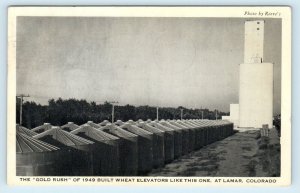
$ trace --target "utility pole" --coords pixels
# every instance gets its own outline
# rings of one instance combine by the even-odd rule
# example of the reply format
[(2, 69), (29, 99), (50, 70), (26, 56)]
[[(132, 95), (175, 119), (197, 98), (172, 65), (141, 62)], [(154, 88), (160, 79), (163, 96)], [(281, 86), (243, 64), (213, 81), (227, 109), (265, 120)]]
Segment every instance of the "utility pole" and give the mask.
[(215, 114), (215, 118), (217, 121), (218, 117), (218, 113), (216, 109)]
[(181, 109), (181, 121), (183, 118), (183, 109), (181, 107), (180, 111)]
[(203, 121), (203, 116), (204, 114), (202, 106), (201, 105), (201, 110), (200, 108), (201, 114), (201, 118)]
[(112, 118), (111, 122), (114, 123), (114, 113), (115, 109), (114, 111), (115, 105), (116, 104), (120, 103), (117, 101), (110, 101), (112, 102), (107, 102), (111, 104), (112, 104)]
[(22, 108), (23, 104), (23, 98), (27, 97), (31, 97), (28, 95), (21, 94), (16, 96), (18, 98), (20, 98), (20, 111), (19, 115), (20, 113), (20, 118), (19, 123), (21, 127), (22, 125), (22, 110), (23, 106)]
[(159, 119), (159, 107), (157, 105), (156, 113), (157, 117), (156, 118), (158, 122)]

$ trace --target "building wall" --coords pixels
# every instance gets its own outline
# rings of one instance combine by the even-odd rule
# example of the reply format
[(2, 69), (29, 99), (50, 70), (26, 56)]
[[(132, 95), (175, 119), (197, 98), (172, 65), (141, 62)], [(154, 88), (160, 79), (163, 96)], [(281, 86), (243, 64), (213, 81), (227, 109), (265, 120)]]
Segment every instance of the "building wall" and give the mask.
[(245, 63), (240, 65), (240, 74), (239, 97), (239, 127), (248, 127), (261, 128), (263, 124), (267, 124), (272, 128), (273, 106), (273, 63)]
[(245, 24), (245, 33), (244, 52), (244, 63), (261, 63), (263, 59), (264, 36), (264, 21), (262, 20), (256, 20), (254, 21), (246, 21)]
[(239, 104), (230, 104), (230, 116), (222, 116), (222, 120), (227, 120), (233, 123), (234, 123), (234, 127), (238, 127), (239, 125)]
[(239, 118), (239, 104), (230, 104), (230, 115), (232, 118), (233, 119), (238, 120)]

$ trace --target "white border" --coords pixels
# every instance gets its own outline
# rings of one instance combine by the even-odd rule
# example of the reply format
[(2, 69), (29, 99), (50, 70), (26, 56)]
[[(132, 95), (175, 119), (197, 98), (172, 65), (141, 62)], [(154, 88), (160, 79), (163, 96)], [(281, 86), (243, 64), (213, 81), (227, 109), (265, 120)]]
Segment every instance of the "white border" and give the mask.
[[(277, 6), (269, 7), (248, 7), (243, 7), (10, 7), (8, 18), (8, 77), (7, 100), (7, 180), (9, 185), (135, 185), (150, 186), (154, 185), (199, 186), (250, 186), (254, 187), (269, 186), (282, 186), (291, 184), (291, 10), (289, 6), (281, 7)], [(256, 12), (279, 12), (281, 15), (270, 17), (251, 16), (255, 18), (282, 18), (282, 55), (281, 110), (282, 131), (281, 136), (281, 177), (275, 178), (266, 178), (269, 179), (276, 179), (276, 184), (258, 183), (246, 183), (242, 184), (234, 183), (177, 183), (173, 182), (165, 183), (95, 183), (89, 182), (81, 183), (72, 181), (77, 177), (70, 177), (71, 181), (67, 183), (61, 182), (21, 182), (19, 177), (16, 177), (16, 151), (15, 147), (16, 141), (15, 137), (16, 103), (16, 20), (17, 16), (35, 16), (72, 17), (76, 16), (85, 17), (226, 17), (239, 18), (244, 17), (245, 10)], [(166, 179), (185, 179), (185, 177), (160, 177)], [(229, 179), (227, 178), (211, 177), (201, 178), (202, 179)], [(197, 177), (186, 177), (186, 179), (200, 179)], [(260, 178), (239, 178), (230, 179), (258, 179)], [(128, 177), (128, 179), (138, 179), (142, 177)], [(245, 18), (252, 18), (249, 15)]]

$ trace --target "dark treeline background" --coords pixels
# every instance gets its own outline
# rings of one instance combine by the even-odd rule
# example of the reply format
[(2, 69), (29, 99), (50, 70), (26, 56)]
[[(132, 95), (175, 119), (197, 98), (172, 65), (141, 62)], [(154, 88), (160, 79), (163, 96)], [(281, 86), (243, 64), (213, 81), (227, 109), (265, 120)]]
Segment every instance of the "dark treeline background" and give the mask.
[[(33, 128), (44, 123), (50, 123), (53, 125), (61, 126), (69, 122), (73, 122), (79, 125), (86, 123), (88, 121), (93, 121), (97, 123), (107, 120), (111, 121), (112, 109), (112, 104), (106, 102), (103, 104), (97, 104), (94, 102), (88, 102), (85, 100), (70, 99), (64, 100), (60, 98), (56, 100), (52, 99), (48, 101), (48, 105), (41, 105), (34, 102), (27, 102), (23, 103), (22, 125), (28, 128)], [(139, 119), (145, 120), (149, 119), (154, 120), (156, 119), (156, 107), (148, 106), (138, 106), (138, 107), (130, 105), (120, 106), (115, 105), (115, 120), (127, 121), (131, 119), (135, 121)], [(203, 119), (216, 119), (216, 110), (210, 111), (207, 109), (189, 109), (182, 107), (175, 108), (167, 107), (159, 107), (159, 119), (180, 119), (181, 112), (179, 108), (183, 108), (183, 119), (199, 119), (202, 115), (201, 111), (203, 111)], [(20, 100), (17, 100), (16, 113), (17, 111), (17, 123), (19, 123), (20, 109)], [(224, 115), (230, 114), (218, 111), (217, 118), (220, 119)]]

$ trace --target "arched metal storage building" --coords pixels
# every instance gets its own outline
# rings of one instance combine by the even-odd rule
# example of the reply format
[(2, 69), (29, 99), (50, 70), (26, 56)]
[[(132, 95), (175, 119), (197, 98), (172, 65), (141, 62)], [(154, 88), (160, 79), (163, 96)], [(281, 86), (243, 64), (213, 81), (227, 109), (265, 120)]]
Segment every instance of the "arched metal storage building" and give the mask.
[(94, 148), (93, 165), (94, 175), (101, 176), (117, 176), (119, 173), (119, 138), (102, 131), (91, 126), (87, 124), (85, 124), (70, 132), (71, 133), (79, 136), (94, 142)]
[(200, 149), (203, 145), (203, 140), (202, 136), (204, 135), (203, 130), (198, 126), (187, 120), (182, 120), (182, 123), (188, 126), (188, 127), (193, 129), (195, 133), (194, 136), (195, 134), (195, 141), (194, 148), (195, 150)]
[(58, 174), (59, 165), (58, 161), (62, 155), (59, 148), (41, 141), (33, 138), (21, 132), (16, 131), (16, 176), (54, 176)]
[(152, 146), (153, 154), (153, 168), (157, 168), (165, 166), (164, 165), (165, 160), (164, 147), (164, 132), (143, 122), (141, 122), (135, 125), (140, 128), (153, 134)]
[[(171, 126), (169, 126), (159, 123), (161, 122), (156, 121), (157, 126), (162, 129), (171, 129), (173, 131), (174, 141), (174, 159), (180, 156), (181, 156), (182, 152), (182, 137), (181, 132)], [(162, 122), (164, 121), (163, 119)]]
[(215, 138), (214, 133), (215, 135), (215, 127), (212, 125), (211, 120), (204, 120), (200, 122), (203, 124), (206, 128), (207, 126), (208, 138), (208, 144), (210, 144), (214, 142)]
[(183, 155), (182, 147), (183, 145), (183, 140), (182, 129), (180, 129), (180, 128), (173, 125), (166, 121), (162, 120), (162, 121), (158, 122), (162, 125), (166, 127), (170, 128), (174, 130), (174, 158), (177, 158), (181, 156), (182, 155)]
[(169, 163), (173, 161), (174, 159), (174, 130), (166, 127), (154, 121), (148, 124), (162, 131), (164, 131), (164, 145), (165, 163)]
[(195, 137), (196, 149), (200, 149), (202, 147), (206, 145), (206, 140), (207, 132), (205, 132), (205, 127), (202, 126), (194, 122), (192, 121), (194, 120), (185, 120), (184, 123), (185, 123), (192, 126), (192, 127), (196, 128), (196, 135)]
[(169, 120), (168, 123), (181, 129), (182, 133), (182, 153), (183, 155), (188, 154), (189, 150), (189, 145), (190, 141), (188, 140), (190, 140), (189, 135), (189, 129), (185, 127), (173, 120)]
[(189, 133), (189, 152), (194, 151), (195, 147), (195, 134), (196, 132), (194, 128), (190, 127), (190, 126), (183, 123), (183, 122), (179, 120), (175, 121), (182, 126), (184, 128), (188, 129)]
[(44, 131), (44, 132), (34, 136), (34, 138), (39, 139), (45, 142), (58, 147), (65, 153), (61, 158), (60, 162), (62, 163), (62, 167), (59, 175), (70, 176), (89, 176), (93, 175), (93, 146), (94, 142), (75, 135), (63, 130), (58, 127), (52, 127), (54, 128)]
[(209, 131), (208, 133), (209, 127), (205, 124), (204, 124), (203, 120), (192, 120), (191, 122), (198, 126), (200, 128), (201, 128), (203, 135), (202, 134), (203, 139), (202, 137), (203, 143), (202, 141), (202, 146), (204, 146), (208, 145), (208, 139), (209, 135), (208, 137)]
[(153, 141), (153, 134), (138, 127), (134, 125), (128, 123), (124, 123), (120, 121), (117, 121), (116, 124), (118, 124), (121, 128), (138, 136), (138, 174), (141, 175), (145, 174), (151, 171), (152, 170), (153, 160), (153, 149), (152, 145)]
[(119, 151), (120, 158), (119, 161), (119, 168), (120, 166), (119, 174), (122, 176), (135, 176), (139, 173), (137, 173), (138, 169), (138, 136), (127, 131), (126, 131), (119, 127), (113, 124), (107, 124), (107, 125), (101, 128), (100, 130), (104, 131), (117, 137), (120, 138)]

